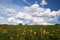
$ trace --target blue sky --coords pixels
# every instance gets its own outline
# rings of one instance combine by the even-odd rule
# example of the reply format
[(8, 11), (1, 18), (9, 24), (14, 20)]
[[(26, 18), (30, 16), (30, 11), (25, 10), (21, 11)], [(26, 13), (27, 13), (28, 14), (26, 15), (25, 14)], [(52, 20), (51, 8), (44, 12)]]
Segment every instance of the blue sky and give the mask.
[[(22, 6), (23, 8), (24, 6), (29, 6), (35, 3), (35, 1), (37, 1), (38, 4), (40, 4), (40, 3), (42, 0), (26, 0), (26, 2), (24, 2), (23, 0), (12, 0), (11, 2), (8, 2), (7, 0), (4, 1), (3, 0), (0, 0), (0, 5), (9, 6), (9, 7), (13, 5), (17, 5), (21, 7)], [(53, 10), (59, 10), (60, 9), (60, 5), (59, 5), (60, 4), (60, 0), (46, 0), (46, 2), (48, 3), (47, 5), (43, 6), (47, 8), (49, 8)], [(28, 4), (28, 3), (30, 3)], [(27, 3), (26, 2), (27, 2)], [(30, 4), (30, 5), (29, 4)]]
[(58, 24), (56, 23), (60, 24), (60, 0), (0, 0), (0, 24), (16, 24), (20, 23), (25, 24), (31, 24), (36, 25), (34, 24), (43, 25), (54, 24)]
[[(49, 4), (45, 5), (46, 8), (51, 8), (52, 10), (59, 10), (60, 9), (60, 5), (59, 4), (60, 4), (60, 0), (46, 0), (47, 3)], [(29, 6), (29, 4), (31, 5), (35, 3), (35, 1), (37, 1), (38, 4), (40, 4), (41, 0), (27, 0), (27, 3), (23, 2), (22, 0), (15, 0), (13, 1), (16, 5), (19, 5), (19, 6)], [(30, 3), (28, 4), (28, 3)]]

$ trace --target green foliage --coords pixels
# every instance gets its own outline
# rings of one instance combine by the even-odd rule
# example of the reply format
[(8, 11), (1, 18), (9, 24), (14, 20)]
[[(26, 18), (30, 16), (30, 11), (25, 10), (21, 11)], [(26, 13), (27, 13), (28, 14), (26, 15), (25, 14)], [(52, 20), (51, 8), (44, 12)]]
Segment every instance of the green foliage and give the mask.
[(39, 25), (0, 25), (0, 40), (60, 40), (60, 25), (45, 25), (47, 26)]

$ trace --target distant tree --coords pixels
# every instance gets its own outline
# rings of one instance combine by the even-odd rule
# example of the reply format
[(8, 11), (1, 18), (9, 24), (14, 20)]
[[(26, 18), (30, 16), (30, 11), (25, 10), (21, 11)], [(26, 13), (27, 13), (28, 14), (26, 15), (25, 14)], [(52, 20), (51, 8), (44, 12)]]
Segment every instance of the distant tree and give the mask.
[(26, 23), (25, 25), (27, 25)]
[(22, 23), (19, 23), (19, 25), (22, 25)]
[(5, 25), (9, 25), (7, 24), (2, 24)]
[(60, 25), (60, 24), (54, 24), (56, 25)]

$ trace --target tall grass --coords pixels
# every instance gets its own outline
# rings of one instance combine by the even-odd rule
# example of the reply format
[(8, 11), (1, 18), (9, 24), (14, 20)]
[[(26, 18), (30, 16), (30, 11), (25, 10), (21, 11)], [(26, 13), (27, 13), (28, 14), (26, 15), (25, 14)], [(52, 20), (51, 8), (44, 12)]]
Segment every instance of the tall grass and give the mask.
[(0, 25), (0, 40), (60, 40), (60, 25), (45, 25), (47, 26), (39, 25)]

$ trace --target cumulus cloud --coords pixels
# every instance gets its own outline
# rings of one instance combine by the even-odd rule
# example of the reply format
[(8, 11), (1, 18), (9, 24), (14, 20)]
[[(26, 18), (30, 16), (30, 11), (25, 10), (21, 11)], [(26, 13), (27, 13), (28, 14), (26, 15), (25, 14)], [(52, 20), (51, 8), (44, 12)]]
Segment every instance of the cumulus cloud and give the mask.
[(15, 16), (26, 20), (31, 20), (32, 18), (32, 16), (27, 13), (20, 12)]
[[(25, 7), (24, 6), (24, 11), (27, 15), (28, 14), (32, 16), (32, 20), (30, 21), (33, 21), (29, 23), (31, 24), (31, 23), (35, 24), (33, 23), (38, 24), (44, 24), (42, 25), (46, 24), (50, 24), (50, 22), (56, 22), (57, 21), (59, 16), (60, 16), (60, 10), (56, 11), (51, 11), (51, 9), (47, 8), (38, 7), (40, 6), (37, 4), (33, 4), (32, 6), (28, 7), (29, 6)], [(26, 16), (26, 18), (27, 18), (27, 17)]]
[(47, 5), (47, 4), (46, 0), (42, 0), (40, 4), (40, 5), (45, 6), (43, 5)]
[(7, 13), (7, 14), (11, 16), (15, 15), (17, 11), (15, 9), (11, 9), (7, 8), (3, 10)]
[(17, 13), (16, 9), (8, 8), (4, 7), (0, 7), (0, 12), (4, 12), (10, 16), (12, 16), (16, 14)]
[(7, 23), (10, 24), (16, 24), (23, 23), (23, 21), (22, 20), (18, 20), (14, 17), (10, 17), (7, 19)]
[(8, 17), (8, 22), (14, 22), (15, 20), (15, 18), (14, 17), (10, 17), (9, 19)]
[(31, 13), (35, 12), (39, 10), (39, 5), (37, 4), (35, 4), (29, 7), (27, 6), (28, 7), (24, 7), (24, 11), (26, 12), (30, 12)]
[(52, 23), (55, 24), (53, 22), (57, 23), (55, 22), (57, 22), (60, 15), (60, 10), (56, 11), (53, 11), (49, 8), (44, 8), (39, 6), (39, 4), (32, 4), (34, 5), (24, 7), (23, 11), (21, 11), (17, 12), (15, 9), (7, 8), (5, 10), (5, 8), (2, 10), (10, 15), (13, 14), (15, 15), (7, 18), (7, 23), (11, 23), (16, 24), (20, 23), (24, 24), (35, 25), (51, 25)]

